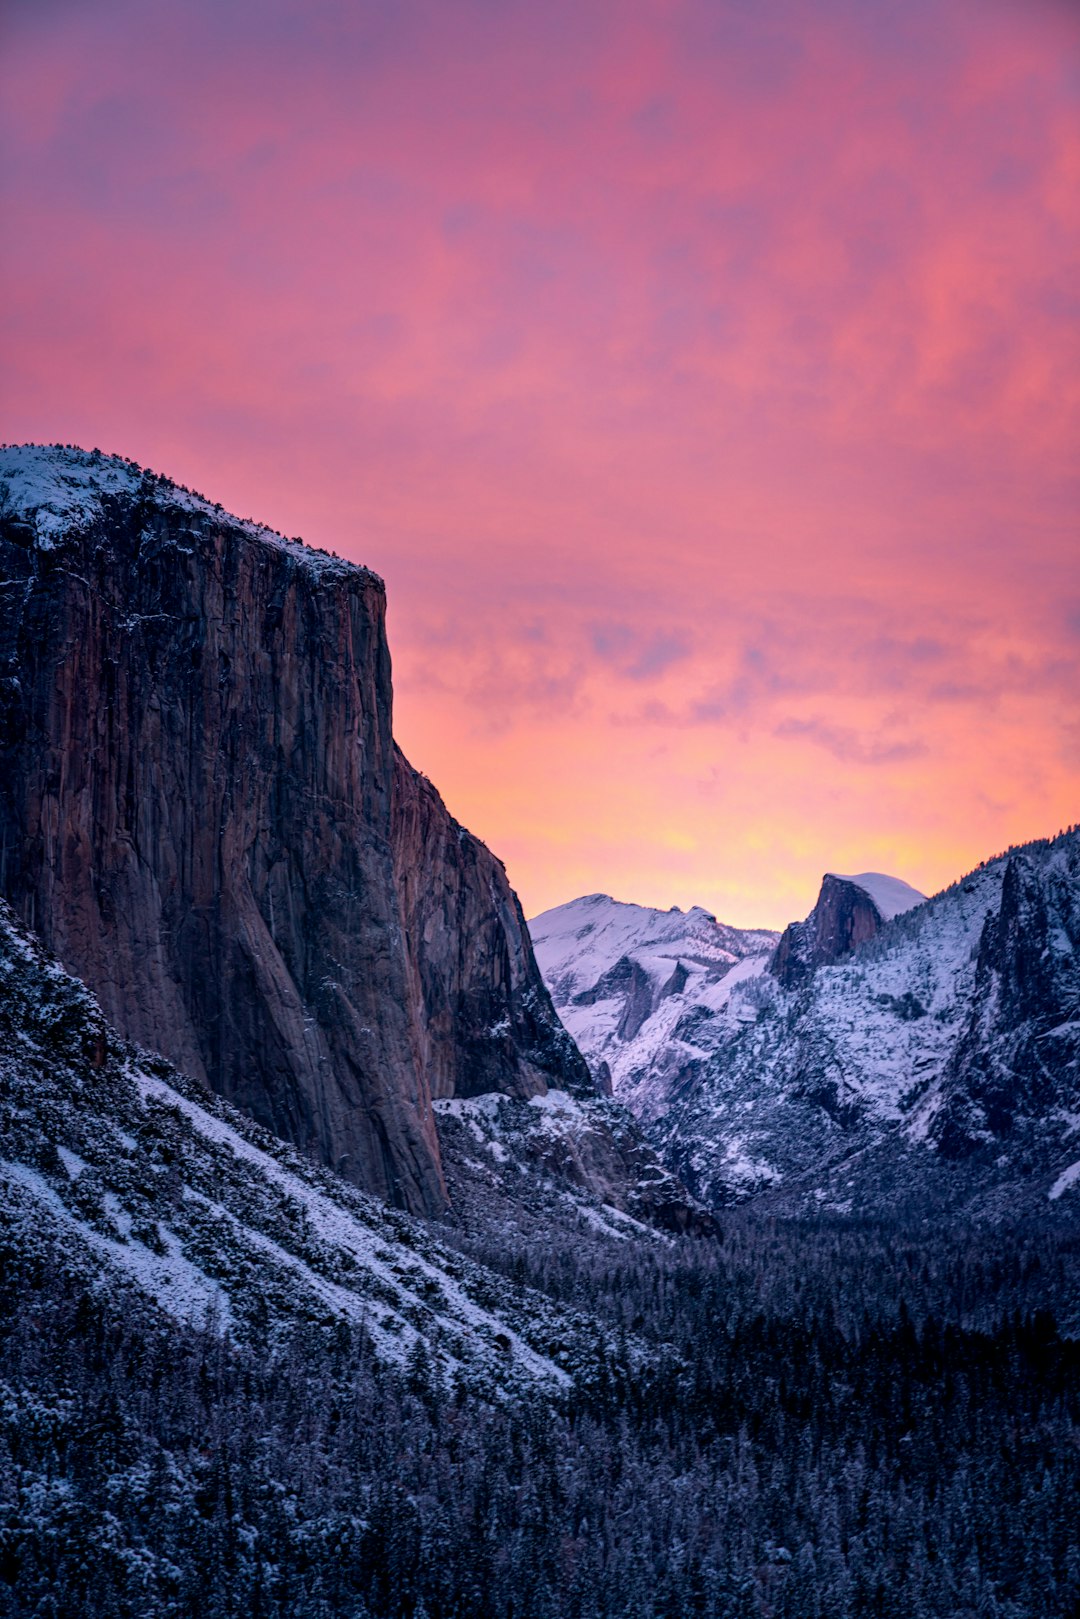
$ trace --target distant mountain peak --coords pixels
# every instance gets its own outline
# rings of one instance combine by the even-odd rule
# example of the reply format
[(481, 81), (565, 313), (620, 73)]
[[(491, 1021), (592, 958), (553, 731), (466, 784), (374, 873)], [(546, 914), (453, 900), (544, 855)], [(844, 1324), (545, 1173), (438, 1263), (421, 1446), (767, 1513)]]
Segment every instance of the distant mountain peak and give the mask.
[(773, 975), (789, 990), (808, 979), (820, 967), (837, 962), (876, 935), (882, 926), (924, 901), (925, 896), (901, 879), (880, 873), (864, 873), (851, 876), (826, 872), (816, 903), (805, 921), (791, 923), (784, 931), (769, 968)]
[(870, 896), (884, 920), (888, 921), (924, 902), (927, 896), (902, 879), (887, 874), (872, 872), (851, 875), (829, 872), (825, 876), (831, 876), (842, 882), (848, 882), (861, 889)]
[[(778, 936), (769, 930), (731, 928), (703, 907), (658, 909), (613, 899), (606, 895), (590, 895), (544, 912), (529, 924), (535, 954), (560, 1014), (602, 1085), (610, 1079), (615, 1095), (643, 1119), (662, 1113), (671, 1093), (699, 1066), (710, 1043), (713, 1019), (739, 1015), (743, 990), (764, 968)], [(736, 985), (743, 987), (728, 1009)]]

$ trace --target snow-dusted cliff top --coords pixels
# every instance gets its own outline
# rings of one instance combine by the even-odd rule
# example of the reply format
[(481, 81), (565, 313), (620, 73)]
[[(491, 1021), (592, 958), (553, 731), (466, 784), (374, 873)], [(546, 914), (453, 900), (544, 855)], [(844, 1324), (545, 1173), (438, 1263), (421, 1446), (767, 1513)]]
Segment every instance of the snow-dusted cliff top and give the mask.
[(852, 874), (828, 873), (842, 881), (849, 882), (863, 890), (871, 898), (885, 922), (925, 902), (927, 896), (899, 878), (880, 873)]
[(355, 573), (381, 585), (378, 575), (368, 569), (309, 546), (253, 520), (237, 518), (206, 498), (125, 458), (71, 446), (30, 444), (0, 447), (0, 517), (22, 517), (33, 527), (36, 546), (43, 551), (54, 548), (65, 533), (83, 530), (102, 516), (106, 500), (150, 499), (159, 507), (199, 515), (286, 553), (310, 569), (334, 574)]

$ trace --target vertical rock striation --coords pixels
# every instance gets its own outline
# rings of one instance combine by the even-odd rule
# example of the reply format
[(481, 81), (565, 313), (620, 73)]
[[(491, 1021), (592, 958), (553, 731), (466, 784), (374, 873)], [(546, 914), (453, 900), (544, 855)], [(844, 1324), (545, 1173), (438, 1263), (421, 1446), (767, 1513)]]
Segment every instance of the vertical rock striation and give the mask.
[(0, 450), (0, 890), (69, 970), (87, 982), (122, 1035), (154, 1048), (280, 1135), (365, 1187), (417, 1212), (436, 1213), (446, 1201), (430, 1095), (494, 1088), (525, 1097), (568, 1082), (589, 1083), (585, 1066), (554, 1016), (502, 865), (450, 818), (435, 791), (407, 765), (393, 744), (384, 586), (376, 574), (283, 539), (117, 459), (58, 447)]

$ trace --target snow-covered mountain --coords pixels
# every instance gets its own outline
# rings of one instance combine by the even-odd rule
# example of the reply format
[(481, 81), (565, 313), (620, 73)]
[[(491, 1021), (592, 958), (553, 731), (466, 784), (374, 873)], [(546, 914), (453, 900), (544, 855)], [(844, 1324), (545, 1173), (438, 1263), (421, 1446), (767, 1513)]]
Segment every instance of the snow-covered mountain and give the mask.
[(867, 879), (826, 879), (817, 908), (797, 929), (802, 971), (780, 972), (783, 940), (770, 972), (756, 979), (753, 1014), (713, 1051), (650, 1131), (671, 1166), (713, 1207), (757, 1195), (780, 1209), (821, 1206), (857, 1211), (894, 1206), (910, 1197), (979, 1206), (990, 1212), (1055, 1204), (1080, 1182), (1080, 834), (1074, 830), (993, 859), (935, 897), (897, 912), (832, 962), (814, 958), (812, 944), (826, 933), (822, 916), (841, 917), (841, 888)]
[(864, 873), (850, 877), (826, 872), (815, 907), (804, 921), (790, 923), (781, 938), (769, 970), (788, 989), (810, 977), (818, 967), (840, 961), (859, 945), (874, 937), (886, 922), (922, 903), (926, 896), (902, 880), (880, 873)]
[(903, 880), (878, 873), (826, 874), (811, 914), (777, 935), (724, 928), (703, 910), (661, 912), (592, 895), (545, 913), (531, 924), (536, 955), (557, 1008), (597, 1076), (636, 1113), (669, 1169), (713, 1208), (754, 1197), (778, 1209), (880, 1210), (912, 1198), (1002, 1211), (1021, 1202), (1045, 1210), (1080, 1183), (1080, 835), (1076, 830), (997, 857), (929, 901)]
[[(556, 1391), (570, 1384), (586, 1322), (451, 1251), (423, 1221), (391, 1208), (311, 1161), (152, 1054), (126, 1043), (110, 1028), (86, 986), (66, 974), (0, 901), (0, 1220), (7, 1240), (24, 1259), (40, 1252), (91, 1291), (102, 1289), (134, 1311), (197, 1327), (206, 1324), (270, 1353), (279, 1336), (299, 1328), (331, 1334), (339, 1321), (367, 1334), (377, 1359), (404, 1366), (419, 1347), (439, 1372), (478, 1388), (539, 1387)], [(590, 1346), (596, 1339), (596, 1323), (587, 1323)]]
[(756, 1016), (757, 980), (767, 965), (778, 935), (768, 930), (742, 930), (722, 924), (701, 907), (663, 911), (593, 894), (549, 910), (529, 922), (535, 955), (558, 1012), (598, 1078), (645, 1123), (660, 1118), (717, 1046), (741, 1021)]

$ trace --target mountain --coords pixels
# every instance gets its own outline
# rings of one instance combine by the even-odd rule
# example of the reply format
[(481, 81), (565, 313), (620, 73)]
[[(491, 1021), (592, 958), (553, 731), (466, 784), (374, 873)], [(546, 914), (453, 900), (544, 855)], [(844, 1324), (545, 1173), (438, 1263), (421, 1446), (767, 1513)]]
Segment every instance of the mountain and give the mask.
[(818, 967), (836, 962), (877, 934), (883, 924), (925, 900), (925, 896), (900, 879), (877, 873), (844, 876), (825, 874), (819, 897), (808, 918), (788, 925), (781, 937), (769, 970), (789, 990), (811, 976)]
[(878, 918), (869, 937), (857, 937), (869, 916), (855, 879), (826, 878), (811, 918), (783, 936), (770, 973), (757, 977), (753, 1008), (649, 1131), (669, 1166), (714, 1207), (752, 1196), (779, 1213), (821, 1207), (841, 1212), (892, 1212), (907, 1203), (1001, 1213), (1052, 1213), (1080, 1182), (1080, 836), (1075, 829), (993, 859), (933, 898), (886, 917), (870, 889)]
[[(540, 921), (561, 1005), (596, 1033), (595, 1069), (650, 1109), (652, 1137), (716, 1205), (743, 1201), (714, 1222), (692, 1203), (619, 1101), (594, 1085), (540, 985), (527, 931), (501, 868), (393, 747), (378, 581), (233, 518), (125, 463), (59, 450), (16, 453), (0, 503), (0, 872), (20, 911), (0, 900), (0, 1602), (3, 1614), (293, 1619), (809, 1614), (1076, 1615), (1080, 1598), (1076, 1217), (1080, 1195), (1080, 831), (1010, 852), (934, 899), (913, 905), (873, 874), (827, 878), (812, 916), (785, 937), (725, 929), (704, 912), (651, 912), (594, 895)], [(78, 955), (132, 1028), (162, 1028), (191, 1071), (129, 1039), (66, 964)], [(210, 1082), (293, 1136), (292, 1145), (214, 1091)], [(63, 965), (29, 923), (63, 936)], [(430, 1203), (438, 1222), (386, 1202)]]
[[(554, 1012), (503, 864), (449, 815), (433, 785), (411, 768), (393, 742), (384, 583), (373, 573), (246, 520), (124, 459), (60, 446), (0, 450), (0, 892), (66, 968), (89, 986), (120, 1035), (155, 1051), (283, 1139), (368, 1190), (416, 1213), (439, 1214), (448, 1201), (433, 1102), (494, 1093), (524, 1104), (553, 1090), (587, 1101), (597, 1094), (586, 1066)], [(605, 1171), (603, 1196), (622, 1196)]]
[(481, 1389), (540, 1386), (552, 1392), (567, 1387), (586, 1336), (593, 1346), (597, 1327), (490, 1273), (445, 1246), (428, 1225), (367, 1195), (302, 1155), (151, 1053), (122, 1041), (83, 984), (66, 974), (0, 901), (0, 1220), (6, 1245), (21, 1263), (61, 1264), (73, 1283), (156, 1319), (215, 1331), (267, 1354), (294, 1329), (332, 1335), (339, 1325), (364, 1336), (376, 1358), (391, 1366), (407, 1366), (420, 1349), (439, 1374)]
[(646, 1123), (659, 1119), (699, 1071), (718, 1042), (729, 1037), (733, 1023), (753, 1014), (754, 980), (765, 970), (778, 935), (767, 930), (740, 930), (720, 923), (704, 909), (660, 911), (593, 894), (549, 910), (529, 923), (535, 954), (560, 1016), (589, 1062), (595, 1076)]
[(574, 1227), (539, 1208), (540, 1224), (446, 1232), (363, 1194), (109, 1029), (95, 1002), (0, 905), (0, 1609), (13, 1619), (58, 1615), (158, 1619), (399, 1619), (403, 1616), (714, 1615), (1017, 1614), (1069, 1619), (1080, 1595), (1075, 1533), (1080, 1501), (1072, 1393), (1079, 1384), (1074, 1230), (978, 1228), (726, 1216), (723, 1243), (679, 1243), (630, 1224)]
[(556, 1007), (596, 1074), (633, 1110), (668, 1169), (713, 1209), (750, 1199), (777, 1212), (893, 1213), (899, 1205), (1051, 1213), (1080, 1181), (1080, 857), (1076, 830), (990, 861), (930, 901), (902, 880), (879, 873), (826, 874), (811, 914), (780, 935), (723, 928), (705, 910), (659, 912), (593, 895), (549, 911), (531, 923), (536, 954)]

